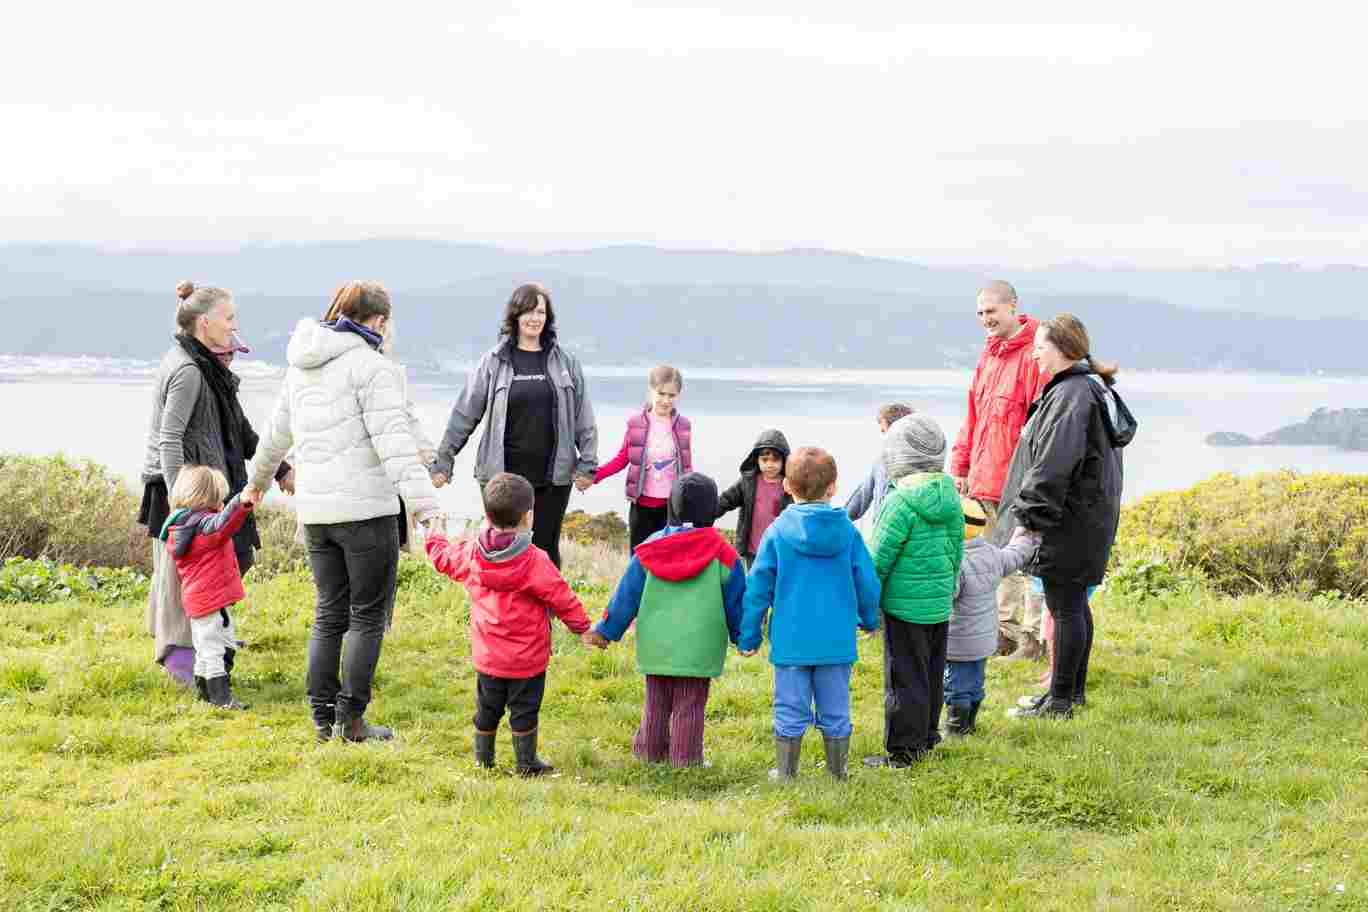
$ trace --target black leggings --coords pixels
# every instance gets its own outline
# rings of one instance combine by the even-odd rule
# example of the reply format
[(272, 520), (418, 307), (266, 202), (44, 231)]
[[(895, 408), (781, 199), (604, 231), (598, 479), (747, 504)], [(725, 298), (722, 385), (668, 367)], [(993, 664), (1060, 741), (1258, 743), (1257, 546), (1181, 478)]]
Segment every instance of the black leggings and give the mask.
[(559, 547), (563, 522), (569, 503), (572, 486), (547, 485), (535, 488), (533, 531), (532, 543), (546, 552), (558, 569), (561, 567), (561, 556)]
[(1093, 641), (1094, 626), (1093, 617), (1088, 601), (1086, 585), (1054, 581), (1044, 579), (1046, 606), (1055, 621), (1055, 667), (1050, 689), (1051, 696), (1059, 700), (1072, 701), (1085, 693), (1089, 659)]
[(633, 501), (629, 510), (629, 555), (642, 543), (652, 535), (666, 527), (668, 510), (666, 506), (655, 507), (643, 506)]

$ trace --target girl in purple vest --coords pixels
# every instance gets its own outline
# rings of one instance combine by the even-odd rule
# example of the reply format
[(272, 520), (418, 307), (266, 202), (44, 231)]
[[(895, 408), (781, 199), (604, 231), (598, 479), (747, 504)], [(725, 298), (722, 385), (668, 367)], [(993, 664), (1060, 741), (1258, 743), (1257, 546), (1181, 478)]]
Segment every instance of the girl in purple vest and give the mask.
[(627, 468), (626, 495), (630, 503), (629, 518), (629, 553), (653, 534), (665, 528), (669, 495), (675, 479), (692, 471), (691, 446), (691, 424), (675, 407), (683, 386), (682, 373), (671, 365), (659, 365), (648, 374), (649, 393), (647, 407), (629, 417), (623, 443), (616, 457), (598, 469), (594, 479), (597, 484)]

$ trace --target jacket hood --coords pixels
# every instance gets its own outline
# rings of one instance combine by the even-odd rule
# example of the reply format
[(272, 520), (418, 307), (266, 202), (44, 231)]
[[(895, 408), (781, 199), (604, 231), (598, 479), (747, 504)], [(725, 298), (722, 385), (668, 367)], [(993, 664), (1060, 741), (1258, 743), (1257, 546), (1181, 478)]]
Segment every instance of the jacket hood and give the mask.
[(1100, 408), (1103, 424), (1113, 448), (1122, 449), (1134, 439), (1138, 423), (1118, 394), (1102, 380), (1085, 359), (1053, 376), (1042, 392), (1042, 399), (1045, 392), (1057, 385), (1078, 376), (1089, 380), (1088, 389)]
[(516, 589), (525, 583), (530, 572), (534, 553), (531, 547), (525, 545), (519, 553), (510, 557), (502, 557), (511, 548), (499, 553), (494, 557), (487, 557), (482, 548), (477, 548), (469, 578), (473, 581), (490, 589), (498, 591), (508, 591)]
[(502, 533), (490, 528), (481, 533), (477, 541), (478, 554), (490, 564), (503, 563), (513, 559), (525, 552), (531, 545), (532, 537), (530, 532)]
[(730, 569), (736, 562), (739, 556), (716, 529), (710, 527), (700, 528), (685, 525), (668, 527), (636, 548), (634, 554), (646, 570), (656, 577), (668, 581), (680, 581), (694, 578), (716, 559)]
[(858, 534), (843, 509), (819, 502), (792, 505), (782, 512), (771, 528), (780, 535), (798, 552), (812, 556), (831, 557), (840, 554), (848, 547), (852, 535)]
[(988, 353), (1000, 357), (1014, 352), (1033, 343), (1035, 333), (1039, 326), (1039, 321), (1027, 315), (1022, 314), (1017, 317), (1018, 322), (1022, 329), (1009, 339), (1004, 339), (995, 336), (987, 340), (985, 347)]
[(786, 469), (786, 461), (790, 453), (790, 448), (787, 440), (783, 433), (776, 429), (766, 429), (759, 434), (750, 452), (741, 464), (740, 469), (741, 473), (758, 472), (758, 454), (763, 449), (773, 449), (778, 451), (783, 455)]
[(287, 347), (286, 360), (291, 366), (306, 370), (319, 368), (338, 357), (356, 348), (369, 348), (368, 344), (360, 335), (350, 332), (338, 332), (311, 319), (305, 319), (298, 322)]
[(923, 473), (906, 476), (896, 482), (896, 490), (909, 492), (907, 501), (919, 516), (929, 523), (950, 525), (956, 522), (963, 526), (963, 509), (959, 494), (950, 478), (943, 473)]

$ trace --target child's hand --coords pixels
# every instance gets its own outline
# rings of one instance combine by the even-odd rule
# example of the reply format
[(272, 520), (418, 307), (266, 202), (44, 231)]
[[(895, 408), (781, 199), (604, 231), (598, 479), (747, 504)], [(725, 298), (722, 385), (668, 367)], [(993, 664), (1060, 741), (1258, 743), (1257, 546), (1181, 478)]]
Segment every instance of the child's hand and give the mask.
[(256, 506), (262, 499), (262, 493), (254, 487), (249, 485), (242, 490), (239, 500), (239, 503), (249, 510)]
[(743, 657), (752, 657), (758, 654), (758, 649), (746, 650), (738, 649), (738, 654)]
[(595, 482), (591, 476), (585, 475), (580, 475), (575, 478), (574, 483), (577, 490), (582, 493), (592, 487)]
[(586, 646), (604, 649), (609, 645), (607, 640), (603, 636), (592, 629), (581, 634), (581, 641)]

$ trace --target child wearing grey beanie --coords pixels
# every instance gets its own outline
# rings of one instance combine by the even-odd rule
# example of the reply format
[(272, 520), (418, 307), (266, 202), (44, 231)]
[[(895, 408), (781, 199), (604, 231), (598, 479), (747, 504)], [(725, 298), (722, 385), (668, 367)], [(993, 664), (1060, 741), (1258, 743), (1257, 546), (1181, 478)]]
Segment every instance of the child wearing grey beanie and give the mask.
[(929, 416), (914, 413), (901, 418), (890, 425), (885, 437), (883, 447), (883, 459), (889, 481), (894, 482), (905, 476), (922, 473), (943, 472), (947, 453), (947, 443), (945, 435), (937, 423)]

